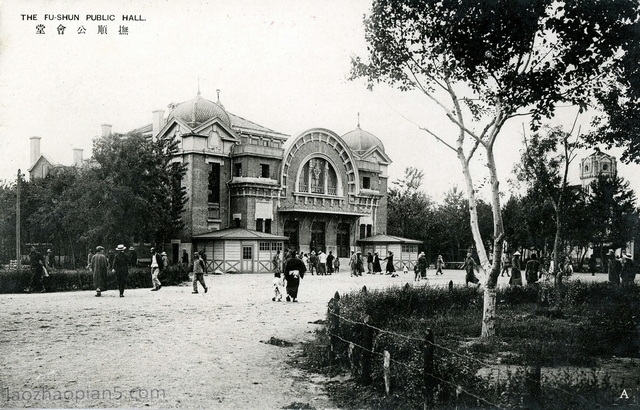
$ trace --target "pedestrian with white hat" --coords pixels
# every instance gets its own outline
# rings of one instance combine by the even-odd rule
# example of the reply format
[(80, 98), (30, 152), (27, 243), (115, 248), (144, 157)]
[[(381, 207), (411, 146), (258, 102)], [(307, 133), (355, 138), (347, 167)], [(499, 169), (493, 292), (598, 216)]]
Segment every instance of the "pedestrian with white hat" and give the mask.
[(116, 274), (117, 284), (118, 282), (119, 296), (124, 298), (124, 293), (126, 281), (128, 275), (129, 261), (128, 256), (123, 252), (127, 249), (122, 243), (116, 247), (116, 254), (115, 254), (112, 268), (112, 272)]

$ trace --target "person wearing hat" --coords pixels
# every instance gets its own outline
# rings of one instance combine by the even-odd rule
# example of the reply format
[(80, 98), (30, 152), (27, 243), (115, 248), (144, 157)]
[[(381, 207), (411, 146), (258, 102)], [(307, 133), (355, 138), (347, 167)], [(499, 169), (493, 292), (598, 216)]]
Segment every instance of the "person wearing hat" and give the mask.
[(636, 269), (632, 257), (628, 254), (624, 253), (623, 256), (621, 275), (622, 284), (630, 284), (634, 283), (635, 278), (636, 274)]
[(387, 275), (391, 275), (395, 277), (395, 270), (393, 258), (393, 253), (392, 251), (388, 251), (388, 256), (383, 259), (387, 261), (385, 269)]
[(108, 267), (109, 265), (108, 260), (104, 253), (104, 247), (100, 246), (96, 246), (96, 253), (93, 257), (91, 261), (91, 266), (93, 273), (94, 286), (96, 290), (96, 297), (100, 297), (102, 291), (106, 290), (106, 283)]
[(528, 284), (532, 284), (536, 283), (541, 276), (541, 265), (537, 257), (537, 253), (532, 253), (530, 260), (527, 261), (525, 267), (525, 277)]
[(615, 251), (611, 248), (608, 253), (608, 259), (609, 257), (608, 266), (608, 279), (610, 283), (620, 284), (620, 274), (622, 266), (621, 262), (615, 256)]
[(46, 276), (47, 278), (54, 268), (54, 257), (51, 249), (48, 249), (44, 259), (45, 261), (45, 266), (44, 264), (45, 272), (45, 278)]
[(298, 292), (300, 281), (304, 276), (306, 268), (302, 260), (296, 257), (296, 251), (292, 250), (292, 257), (285, 262), (284, 273), (284, 277), (286, 281), (286, 294), (287, 292), (286, 301), (290, 301), (297, 302)]
[(442, 269), (443, 269), (445, 265), (443, 259), (442, 255), (438, 255), (438, 257), (436, 263), (436, 269), (437, 269), (435, 274), (438, 275), (438, 274), (443, 275)]
[(515, 251), (513, 255), (511, 271), (511, 277), (508, 283), (512, 286), (522, 286), (523, 284), (521, 270), (521, 264), (520, 257), (521, 255), (519, 251)]
[(127, 256), (124, 252), (127, 248), (121, 244), (116, 247), (116, 254), (115, 254), (112, 268), (112, 272), (116, 274), (119, 292), (120, 297), (124, 297), (124, 292), (127, 276), (128, 276), (129, 260)]
[(163, 251), (161, 254), (162, 260), (162, 269), (166, 269), (167, 268), (169, 263), (167, 253)]

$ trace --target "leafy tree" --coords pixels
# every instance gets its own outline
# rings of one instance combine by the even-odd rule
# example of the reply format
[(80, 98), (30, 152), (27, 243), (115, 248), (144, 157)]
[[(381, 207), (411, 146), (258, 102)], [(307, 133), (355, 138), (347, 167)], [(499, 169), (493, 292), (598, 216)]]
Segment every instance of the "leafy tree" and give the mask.
[(636, 199), (635, 192), (629, 188), (629, 182), (618, 176), (612, 177), (602, 175), (590, 184), (590, 194), (588, 200), (589, 215), (593, 223), (594, 230), (592, 242), (601, 246), (607, 245), (614, 249), (624, 247), (628, 241), (633, 240), (638, 224), (638, 213), (636, 209)]
[[(534, 129), (546, 118), (553, 116), (558, 103), (578, 105), (582, 110), (607, 104), (607, 111), (614, 112), (627, 99), (639, 100), (637, 93), (630, 93), (625, 84), (638, 76), (637, 58), (640, 48), (638, 24), (639, 6), (636, 0), (600, 1), (596, 2), (543, 0), (495, 1), (473, 0), (444, 1), (438, 0), (374, 0), (371, 13), (365, 20), (368, 59), (354, 58), (352, 64), (352, 78), (365, 77), (369, 87), (383, 81), (404, 90), (418, 90), (439, 107), (458, 130), (449, 139), (428, 128), (423, 129), (452, 150), (461, 164), (469, 205), (471, 228), (483, 269), (490, 272), (486, 285), (482, 337), (491, 337), (495, 332), (495, 288), (499, 272), (504, 235), (494, 145), (508, 119), (530, 114)], [(490, 265), (478, 224), (476, 188), (469, 164), (480, 146), (484, 151), (490, 181), (494, 231), (494, 258)], [(621, 98), (605, 98), (602, 91), (614, 89)]]
[[(529, 138), (525, 138), (525, 146), (521, 153), (521, 160), (515, 166), (518, 179), (524, 182), (529, 188), (529, 195), (542, 198), (554, 208), (555, 236), (553, 243), (553, 261), (556, 268), (560, 266), (561, 256), (561, 248), (563, 239), (567, 204), (567, 198), (569, 194), (568, 178), (569, 166), (576, 156), (575, 151), (579, 146), (577, 138), (572, 141), (570, 133), (565, 132), (559, 127), (555, 127), (544, 134), (536, 133)], [(562, 271), (551, 272), (555, 275), (556, 285), (560, 285), (562, 280)]]

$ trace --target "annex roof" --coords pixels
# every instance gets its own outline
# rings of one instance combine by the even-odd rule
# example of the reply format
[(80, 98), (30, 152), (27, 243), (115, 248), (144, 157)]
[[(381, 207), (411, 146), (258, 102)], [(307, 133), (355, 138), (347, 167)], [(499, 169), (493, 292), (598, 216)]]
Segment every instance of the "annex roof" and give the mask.
[(358, 242), (369, 243), (394, 243), (415, 244), (421, 244), (422, 241), (405, 238), (394, 236), (388, 235), (384, 235), (380, 234), (382, 235), (377, 235), (365, 238), (359, 239)]
[(209, 239), (232, 240), (236, 240), (240, 239), (245, 240), (288, 240), (289, 238), (285, 236), (276, 235), (257, 231), (254, 231), (242, 228), (227, 228), (229, 229), (224, 229), (205, 233), (192, 236), (193, 239)]

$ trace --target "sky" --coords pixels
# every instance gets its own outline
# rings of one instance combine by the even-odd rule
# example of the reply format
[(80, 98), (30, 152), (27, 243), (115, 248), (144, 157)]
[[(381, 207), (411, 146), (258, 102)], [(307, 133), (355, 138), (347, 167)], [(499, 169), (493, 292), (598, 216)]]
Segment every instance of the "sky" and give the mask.
[[(363, 80), (348, 80), (352, 55), (367, 56), (362, 17), (370, 11), (370, 0), (238, 0), (199, 1), (153, 0), (142, 2), (123, 0), (94, 1), (0, 0), (0, 180), (14, 180), (19, 168), (24, 174), (29, 167), (30, 136), (41, 136), (41, 153), (63, 165), (71, 165), (74, 147), (83, 149), (85, 159), (91, 155), (92, 139), (100, 134), (101, 124), (111, 124), (114, 132), (123, 133), (152, 122), (152, 111), (162, 109), (168, 114), (168, 105), (194, 98), (199, 89), (203, 97), (215, 101), (219, 88), (221, 102), (228, 111), (269, 128), (294, 137), (310, 128), (323, 127), (342, 135), (356, 128), (359, 114), (361, 128), (379, 137), (393, 162), (389, 168), (390, 183), (402, 177), (406, 166), (424, 170), (422, 190), (438, 201), (453, 187), (464, 189), (461, 167), (453, 152), (420, 129), (425, 126), (447, 137), (456, 133), (442, 113), (418, 92), (402, 92), (383, 85), (368, 91)], [(495, 148), (501, 191), (510, 192), (509, 181), (521, 145), (523, 118), (509, 122)], [(635, 191), (640, 193), (640, 176), (637, 165), (618, 165), (619, 174), (631, 182)], [(560, 110), (556, 122), (569, 127), (574, 120), (575, 110)], [(473, 169), (481, 181), (485, 171), (478, 157)], [(578, 183), (577, 161), (571, 172), (571, 182)], [(55, 20), (59, 17), (78, 15), (79, 20)], [(610, 150), (611, 154), (620, 158), (620, 150)]]

